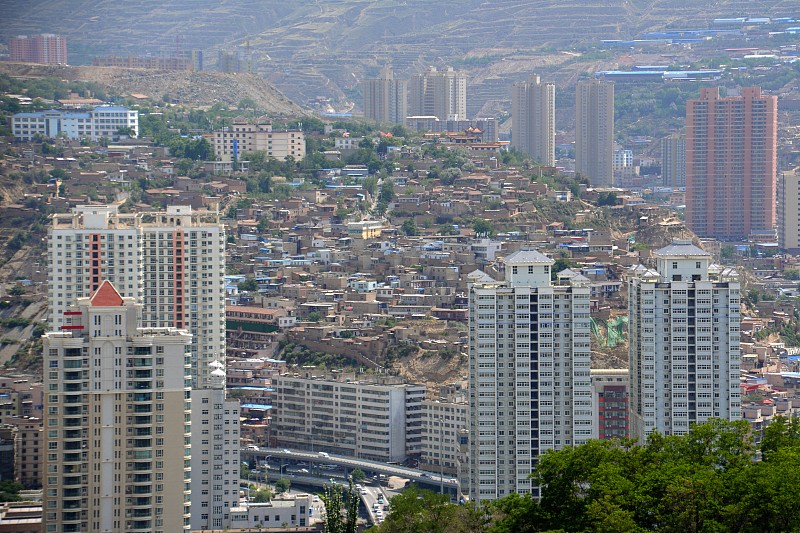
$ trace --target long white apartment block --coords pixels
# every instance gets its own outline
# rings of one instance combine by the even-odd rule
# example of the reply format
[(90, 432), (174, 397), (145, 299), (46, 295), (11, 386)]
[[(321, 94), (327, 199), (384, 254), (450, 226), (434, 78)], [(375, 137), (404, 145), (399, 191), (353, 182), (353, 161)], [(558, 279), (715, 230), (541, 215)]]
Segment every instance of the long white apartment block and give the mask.
[(65, 312), (61, 330), (44, 335), (45, 431), (44, 524), (46, 532), (129, 532), (168, 533), (190, 530), (191, 424), (190, 334), (178, 328), (140, 328), (134, 298), (122, 298), (110, 282), (105, 281), (91, 298), (79, 298), (76, 306)]
[(402, 462), (409, 456), (420, 455), (422, 435), (422, 405), (426, 390), (424, 385), (405, 384), (398, 378), (361, 376), (350, 381), (340, 381), (306, 373), (302, 376), (289, 374), (273, 377), (277, 417), (273, 418), (274, 433), (279, 446), (298, 449), (327, 452), (375, 461)]
[(687, 240), (677, 240), (655, 252), (656, 270), (639, 267), (632, 269), (629, 284), (629, 315), (630, 411), (631, 437), (644, 439), (653, 432), (669, 435), (681, 435), (687, 433), (691, 424), (705, 422), (711, 418), (741, 419), (739, 368), (740, 364), (740, 286), (735, 271), (725, 270), (714, 280), (709, 278), (710, 255)]
[(551, 278), (552, 259), (536, 251), (522, 250), (504, 258), (505, 281), (491, 282), (484, 280), (471, 285), (469, 291), (470, 317), (469, 321), (470, 461), (470, 495), (475, 502), (501, 498), (513, 492), (538, 494), (538, 488), (528, 479), (541, 453), (587, 442), (593, 435), (593, 415), (590, 376), (590, 352), (589, 279), (579, 275), (568, 280), (567, 285), (552, 285)]

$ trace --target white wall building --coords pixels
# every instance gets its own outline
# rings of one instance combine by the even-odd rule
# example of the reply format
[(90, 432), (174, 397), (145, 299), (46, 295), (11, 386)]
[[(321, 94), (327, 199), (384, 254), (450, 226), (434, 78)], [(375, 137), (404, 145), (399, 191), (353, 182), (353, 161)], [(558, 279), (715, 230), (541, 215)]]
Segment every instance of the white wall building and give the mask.
[(189, 530), (190, 500), (190, 453), (191, 418), (189, 349), (191, 337), (186, 331), (173, 328), (138, 328), (137, 307), (133, 298), (122, 298), (110, 282), (105, 281), (91, 298), (79, 298), (75, 307), (66, 312), (60, 330), (44, 336), (46, 433), (46, 470), (44, 488), (45, 532), (117, 531), (166, 533)]
[(469, 388), (470, 392), (470, 495), (477, 502), (504, 497), (512, 492), (538, 494), (538, 489), (528, 477), (540, 454), (548, 450), (584, 443), (592, 437), (593, 418), (590, 379), (590, 353), (589, 280), (582, 276), (574, 276), (563, 286), (551, 285), (551, 270), (554, 261), (538, 252), (523, 250), (504, 258), (505, 282), (481, 281), (470, 286)]
[(710, 255), (687, 240), (676, 240), (671, 244), (655, 252), (657, 267), (656, 271), (638, 268), (629, 282), (630, 421), (632, 437), (643, 439), (655, 431), (665, 435), (681, 435), (687, 433), (691, 424), (705, 422), (712, 417), (733, 420), (741, 419), (739, 375), (740, 351), (740, 284), (734, 276), (714, 281), (709, 278)]
[(402, 462), (409, 455), (420, 454), (422, 432), (422, 402), (425, 397), (425, 385), (403, 384), (398, 378), (383, 377), (367, 380), (367, 376), (358, 376), (358, 381), (334, 381), (306, 373), (302, 376), (288, 374), (274, 377), (275, 403), (277, 416), (273, 417), (274, 433), (280, 447), (327, 452), (377, 461)]
[(275, 498), (268, 502), (260, 503), (245, 503), (231, 510), (231, 529), (280, 528), (285, 526), (292, 527), (304, 527), (313, 525), (320, 521), (323, 503), (319, 499), (315, 504), (313, 495), (307, 494), (300, 494), (292, 496)]
[(120, 136), (117, 132), (122, 128), (131, 128), (134, 137), (139, 134), (138, 111), (116, 106), (99, 106), (88, 112), (52, 110), (37, 112), (16, 113), (12, 119), (12, 132), (16, 141), (31, 141), (37, 135), (48, 138), (53, 138), (62, 134), (71, 139), (79, 139), (86, 138), (96, 141), (102, 138), (115, 139)]

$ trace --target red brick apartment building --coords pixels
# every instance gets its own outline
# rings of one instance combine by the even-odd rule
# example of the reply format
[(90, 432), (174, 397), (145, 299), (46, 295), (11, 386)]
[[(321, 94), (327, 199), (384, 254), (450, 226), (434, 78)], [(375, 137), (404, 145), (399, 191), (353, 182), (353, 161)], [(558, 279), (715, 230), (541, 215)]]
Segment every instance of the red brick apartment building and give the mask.
[(699, 98), (687, 100), (686, 119), (686, 219), (688, 227), (700, 237), (714, 238), (724, 241), (741, 241), (753, 233), (773, 229), (776, 221), (776, 179), (777, 97), (764, 95), (758, 87), (743, 88), (735, 95), (722, 97), (718, 88), (703, 88)]

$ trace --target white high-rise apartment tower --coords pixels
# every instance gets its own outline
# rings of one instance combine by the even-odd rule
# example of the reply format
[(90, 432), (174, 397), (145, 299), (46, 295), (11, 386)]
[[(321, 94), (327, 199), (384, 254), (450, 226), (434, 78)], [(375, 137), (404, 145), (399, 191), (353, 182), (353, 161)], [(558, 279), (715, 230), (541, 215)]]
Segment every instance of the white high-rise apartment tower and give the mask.
[(734, 271), (724, 269), (716, 281), (709, 278), (710, 255), (687, 240), (676, 240), (655, 252), (657, 267), (655, 271), (642, 266), (634, 268), (629, 283), (629, 304), (630, 414), (631, 436), (643, 440), (654, 431), (666, 435), (681, 435), (687, 433), (691, 424), (706, 422), (709, 418), (741, 419), (739, 374), (740, 358), (740, 286)]
[(76, 306), (63, 313), (61, 330), (44, 335), (44, 372), (46, 427), (46, 454), (44, 488), (44, 524), (46, 532), (125, 532), (169, 533), (189, 530), (190, 500), (190, 353), (191, 336), (184, 330), (172, 328), (140, 328), (134, 298), (122, 298), (110, 282), (104, 281), (90, 298), (78, 298)]
[[(64, 311), (79, 298), (88, 297), (96, 291), (104, 280), (111, 281), (122, 296), (135, 298), (141, 306), (142, 327), (172, 327), (191, 332), (191, 374), (193, 391), (210, 389), (219, 390), (218, 380), (212, 373), (218, 369), (212, 363), (225, 361), (225, 311), (224, 307), (225, 235), (217, 213), (193, 210), (186, 206), (171, 206), (159, 212), (121, 213), (116, 206), (79, 206), (70, 213), (53, 215), (48, 242), (49, 266), (49, 321), (52, 329), (58, 332), (65, 323)], [(229, 427), (230, 434), (219, 445), (224, 448), (223, 457), (214, 475), (221, 475), (229, 488), (220, 494), (219, 508), (224, 508), (223, 512), (192, 510), (192, 529), (222, 527), (229, 508), (238, 504), (239, 458), (239, 427)], [(192, 475), (192, 491), (209, 490), (210, 469), (203, 469), (209, 472), (204, 480), (202, 470)], [(200, 420), (209, 407), (197, 402), (193, 407), (192, 420)], [(209, 439), (194, 433), (192, 437), (193, 448)], [(200, 525), (196, 522), (205, 513), (209, 520)], [(224, 402), (215, 401), (211, 408)]]
[(470, 286), (469, 351), (470, 429), (470, 495), (477, 503), (502, 497), (514, 492), (538, 494), (538, 487), (532, 485), (529, 476), (541, 453), (587, 442), (593, 435), (592, 396), (590, 378), (590, 349), (589, 280), (581, 275), (574, 276), (563, 285), (552, 285), (551, 278), (552, 259), (536, 251), (517, 251), (504, 259), (505, 282), (478, 281)]
[(512, 84), (512, 147), (528, 154), (541, 164), (551, 166), (555, 165), (555, 84), (551, 82), (541, 82), (538, 75), (531, 75), (528, 80)]

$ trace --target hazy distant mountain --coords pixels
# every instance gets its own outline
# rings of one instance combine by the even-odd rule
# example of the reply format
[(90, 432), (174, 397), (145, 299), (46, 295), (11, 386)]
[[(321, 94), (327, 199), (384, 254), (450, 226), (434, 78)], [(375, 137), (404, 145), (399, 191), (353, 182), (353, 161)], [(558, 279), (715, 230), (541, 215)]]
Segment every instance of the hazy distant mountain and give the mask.
[(634, 38), (643, 32), (666, 27), (706, 27), (714, 17), (757, 16), (800, 16), (797, 0), (349, 0), (139, 0), (133, 3), (104, 0), (0, 0), (0, 39), (23, 33), (52, 32), (67, 35), (70, 63), (87, 64), (95, 54), (152, 54), (171, 55), (180, 50), (203, 49), (207, 66), (213, 69), (219, 50), (236, 53), (243, 59), (252, 59), (257, 72), (274, 82), (283, 92), (300, 103), (317, 95), (341, 100), (353, 91), (361, 77), (374, 74), (383, 64), (391, 64), (401, 76), (430, 64), (449, 64), (474, 69), (492, 61), (540, 50), (608, 39)]

